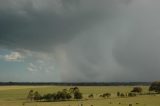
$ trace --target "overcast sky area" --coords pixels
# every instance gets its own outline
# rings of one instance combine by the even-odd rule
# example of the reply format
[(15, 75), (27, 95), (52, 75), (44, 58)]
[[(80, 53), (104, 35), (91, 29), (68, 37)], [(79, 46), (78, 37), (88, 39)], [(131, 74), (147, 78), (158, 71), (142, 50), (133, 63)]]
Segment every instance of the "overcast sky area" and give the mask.
[(35, 82), (118, 82), (122, 81), (126, 82), (133, 81), (151, 81), (160, 80), (159, 76), (160, 74), (160, 0), (1, 0), (0, 3), (0, 81)]

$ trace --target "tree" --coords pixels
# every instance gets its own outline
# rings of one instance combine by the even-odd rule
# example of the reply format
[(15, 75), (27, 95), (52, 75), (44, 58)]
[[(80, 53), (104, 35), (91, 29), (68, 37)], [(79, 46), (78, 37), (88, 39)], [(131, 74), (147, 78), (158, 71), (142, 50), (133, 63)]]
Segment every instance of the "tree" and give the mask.
[(70, 92), (72, 94), (74, 91), (73, 87), (72, 89), (71, 87), (69, 90), (69, 94)]
[(58, 93), (49, 94), (51, 93), (46, 94), (40, 98), (46, 101), (62, 101), (71, 99), (73, 97), (69, 94), (71, 93), (67, 93), (69, 92), (65, 89), (61, 91), (56, 92)]
[(55, 96), (56, 95), (52, 94), (48, 93), (50, 94), (46, 94), (41, 98), (47, 101), (51, 101), (55, 100)]
[(27, 99), (28, 99), (32, 101), (34, 98), (34, 94), (33, 90), (30, 90), (28, 94)]
[(78, 87), (74, 87), (69, 89), (69, 93), (73, 96), (74, 99), (82, 99), (83, 97), (82, 98), (82, 93), (80, 93), (80, 91)]
[(117, 92), (117, 96), (119, 97), (120, 96), (120, 92)]
[(60, 91), (58, 91), (57, 94), (58, 95), (56, 95), (58, 100), (64, 100), (65, 98), (65, 93), (64, 93)]
[(134, 87), (132, 91), (130, 92), (141, 93), (142, 92), (142, 88), (140, 87)]
[(63, 89), (62, 91), (64, 98), (62, 98), (68, 100), (72, 98), (72, 97), (68, 90), (67, 89)]
[(71, 94), (66, 91), (68, 90), (65, 90), (57, 92), (56, 96), (58, 100), (68, 100), (72, 98), (72, 96), (70, 95)]
[(35, 101), (40, 100), (41, 100), (41, 96), (37, 90), (34, 94), (34, 100), (37, 100)]
[[(61, 90), (63, 91), (59, 91), (56, 93), (52, 93), (54, 94), (50, 93), (46, 94), (42, 96), (38, 93), (40, 92), (35, 91), (37, 92), (33, 92), (33, 90), (30, 90), (29, 94), (28, 92), (28, 98), (27, 96), (28, 99), (38, 101), (38, 100), (51, 101), (61, 101), (68, 100), (72, 98), (71, 93), (66, 89)], [(81, 94), (78, 88), (78, 87), (76, 87), (71, 90), (73, 90), (72, 93), (74, 97), (74, 99), (82, 99), (83, 97), (82, 96), (82, 92)]]
[(83, 97), (82, 98), (82, 93), (78, 92), (80, 91), (75, 91), (74, 94), (74, 99), (82, 99)]
[(69, 91), (71, 93), (73, 93), (80, 90), (79, 89), (78, 87), (73, 87), (75, 88), (70, 88)]
[(155, 81), (157, 82), (154, 82), (150, 85), (149, 90), (149, 91), (153, 91), (159, 93), (160, 93), (160, 81)]
[(72, 98), (72, 97), (69, 92), (68, 94), (67, 92), (66, 97), (67, 101), (68, 100)]

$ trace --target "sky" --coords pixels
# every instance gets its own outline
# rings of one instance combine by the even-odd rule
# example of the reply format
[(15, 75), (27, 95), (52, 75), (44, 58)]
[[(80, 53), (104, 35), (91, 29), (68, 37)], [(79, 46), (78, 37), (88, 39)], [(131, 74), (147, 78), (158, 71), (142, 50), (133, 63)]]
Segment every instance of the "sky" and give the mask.
[(160, 70), (160, 1), (158, 0), (1, 0), (0, 3), (0, 81), (3, 82), (13, 81), (18, 82), (111, 82), (152, 81), (159, 80)]

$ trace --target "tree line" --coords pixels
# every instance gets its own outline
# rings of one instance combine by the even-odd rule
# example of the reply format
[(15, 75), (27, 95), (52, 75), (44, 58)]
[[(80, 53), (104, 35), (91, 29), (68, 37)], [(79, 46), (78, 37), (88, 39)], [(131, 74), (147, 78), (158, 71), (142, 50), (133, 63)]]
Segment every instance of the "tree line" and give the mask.
[(37, 91), (30, 90), (28, 94), (27, 99), (31, 101), (65, 101), (73, 99), (77, 99), (75, 100), (81, 99), (83, 98), (82, 94), (79, 89), (78, 87), (76, 87), (72, 88), (68, 89), (70, 90), (64, 89), (61, 91), (59, 91), (55, 93), (50, 93), (42, 95)]
[[(83, 94), (81, 93), (79, 88), (77, 87), (73, 87), (68, 89), (64, 89), (61, 91), (59, 91), (55, 93), (49, 93), (42, 95), (37, 91), (30, 90), (28, 94), (27, 99), (31, 101), (63, 101), (74, 100), (72, 99), (77, 100), (79, 100), (83, 98)], [(133, 88), (129, 93), (125, 93), (117, 92), (117, 97), (134, 97), (138, 95), (144, 95), (160, 93), (160, 82), (154, 82), (150, 85), (149, 89), (149, 93), (142, 93), (143, 89), (140, 87), (133, 87)], [(111, 97), (111, 93), (104, 93), (98, 96), (104, 98), (109, 98)], [(94, 94), (89, 94), (88, 97), (89, 98), (91, 99), (94, 98)]]
[(151, 84), (151, 82), (80, 82), (76, 83), (75, 81), (75, 83), (61, 82), (62, 83), (56, 82), (0, 82), (0, 86), (11, 85), (27, 85), (40, 86), (44, 86), (49, 85), (47, 86), (51, 85), (50, 86), (54, 85), (59, 86), (132, 86), (145, 85), (147, 86)]

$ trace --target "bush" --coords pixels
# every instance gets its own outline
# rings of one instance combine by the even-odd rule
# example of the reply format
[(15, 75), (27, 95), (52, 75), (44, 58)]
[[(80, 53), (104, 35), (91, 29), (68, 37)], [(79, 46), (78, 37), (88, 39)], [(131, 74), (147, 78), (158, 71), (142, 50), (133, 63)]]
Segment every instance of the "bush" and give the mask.
[(91, 94), (87, 97), (90, 98), (94, 98), (94, 96), (95, 95)]
[(72, 98), (71, 94), (69, 93), (66, 94), (66, 99), (68, 100)]
[(142, 92), (142, 88), (140, 87), (134, 87), (132, 91), (130, 92), (141, 93)]
[(32, 90), (30, 90), (28, 94), (27, 99), (31, 100), (31, 102), (34, 98), (34, 91)]
[(78, 92), (80, 91), (75, 91), (74, 94), (74, 99), (82, 99), (83, 97), (82, 98), (82, 93)]
[(107, 97), (108, 98), (112, 95), (109, 93), (105, 93), (101, 95), (101, 97), (106, 98)]
[(68, 93), (63, 91), (59, 91), (56, 93), (50, 94), (50, 93), (43, 96), (42, 99), (48, 101), (62, 101), (71, 99), (73, 97)]
[(117, 92), (117, 96), (119, 97), (120, 96), (120, 92)]
[(149, 91), (153, 91), (159, 93), (160, 93), (160, 82), (158, 81), (156, 82), (154, 82), (150, 85), (149, 90)]
[(78, 87), (72, 87), (74, 88), (70, 88), (69, 91), (71, 93), (73, 93), (80, 90), (79, 89)]
[(55, 99), (55, 94), (52, 94), (48, 93), (50, 94), (46, 94), (41, 98), (47, 101), (54, 101)]
[(63, 91), (59, 91), (56, 93), (52, 93), (54, 94), (49, 93), (42, 96), (36, 91), (37, 92), (33, 92), (33, 90), (30, 90), (27, 97), (28, 99), (38, 101), (38, 100), (51, 101), (60, 101), (69, 100), (73, 97), (71, 96), (73, 93), (74, 99), (82, 99), (83, 97), (82, 98), (82, 93), (80, 93), (79, 89), (76, 87), (71, 89), (74, 91), (71, 93), (66, 89), (61, 90)]
[(128, 95), (128, 97), (135, 97), (136, 95), (136, 93), (130, 92)]
[(37, 100), (35, 101), (40, 100), (41, 100), (41, 95), (36, 91), (34, 94), (34, 100)]
[(126, 94), (122, 93), (121, 92), (120, 97), (125, 97), (125, 95)]
[(57, 95), (57, 99), (60, 100), (65, 100), (66, 99), (65, 95), (66, 96), (64, 92), (58, 91), (56, 97)]

